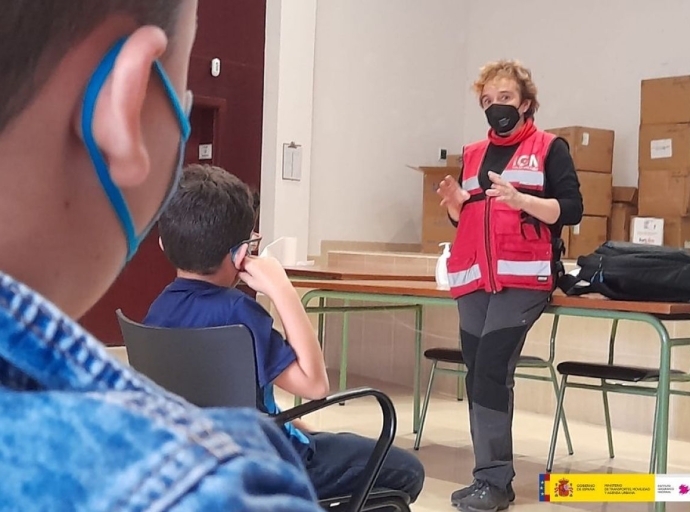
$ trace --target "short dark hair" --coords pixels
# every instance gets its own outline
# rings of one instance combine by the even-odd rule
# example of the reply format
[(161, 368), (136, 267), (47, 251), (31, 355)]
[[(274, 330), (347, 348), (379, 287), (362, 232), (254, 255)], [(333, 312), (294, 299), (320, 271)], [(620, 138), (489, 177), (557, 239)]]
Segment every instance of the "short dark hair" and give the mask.
[(179, 188), (159, 220), (159, 231), (165, 254), (174, 266), (181, 270), (202, 275), (214, 274), (232, 248), (251, 237), (254, 224), (253, 198), (249, 187), (237, 177), (218, 167), (196, 164), (185, 168)]
[(258, 227), (260, 208), (260, 194), (258, 190), (254, 189), (252, 191), (253, 199), (254, 219), (254, 229), (258, 230), (259, 226)]
[(0, 18), (0, 133), (20, 113), (24, 110), (48, 79), (68, 51), (111, 15), (120, 14), (131, 17), (140, 25), (152, 24), (161, 27), (170, 35), (174, 30), (182, 0), (3, 0)]
[(252, 190), (253, 201), (253, 205), (254, 211), (258, 213), (260, 206), (260, 194), (258, 190), (254, 189), (255, 190)]

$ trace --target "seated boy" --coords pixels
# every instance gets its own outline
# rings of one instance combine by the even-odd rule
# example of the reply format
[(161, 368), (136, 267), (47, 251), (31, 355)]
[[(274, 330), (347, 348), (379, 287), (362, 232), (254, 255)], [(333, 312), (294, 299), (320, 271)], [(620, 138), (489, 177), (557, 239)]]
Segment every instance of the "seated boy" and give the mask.
[[(178, 270), (176, 280), (166, 288), (152, 305), (144, 323), (153, 326), (175, 328), (201, 328), (237, 324), (247, 325), (254, 337), (261, 401), (257, 407), (268, 414), (278, 412), (273, 393), (273, 383), (290, 393), (309, 399), (319, 399), (327, 396), (329, 385), (322, 353), (313, 328), (296, 292), (279, 263), (271, 258), (258, 258), (248, 254), (252, 239), (255, 215), (251, 192), (239, 179), (219, 168), (195, 165), (186, 169), (179, 189), (159, 221), (161, 244), (166, 255)], [(376, 441), (353, 434), (310, 432), (288, 425), (285, 432), (300, 455), (320, 499), (324, 499), (352, 493), (356, 488), (359, 476), (374, 448)], [(414, 501), (422, 490), (424, 477), (424, 468), (414, 455), (395, 447), (390, 451), (375, 487), (405, 491)], [(265, 294), (274, 304), (282, 322), (287, 340), (273, 328), (273, 320), (267, 311), (249, 296), (234, 288), (239, 278), (255, 291)]]

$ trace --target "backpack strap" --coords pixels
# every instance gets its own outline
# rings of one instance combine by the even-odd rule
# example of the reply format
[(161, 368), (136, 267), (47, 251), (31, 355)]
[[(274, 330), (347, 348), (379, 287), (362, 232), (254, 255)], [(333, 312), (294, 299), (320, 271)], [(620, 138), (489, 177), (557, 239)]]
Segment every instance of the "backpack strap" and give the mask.
[(566, 273), (564, 273), (558, 278), (557, 285), (560, 290), (568, 296), (578, 296), (593, 292), (591, 285), (583, 286), (579, 286), (577, 285), (583, 281), (579, 278)]

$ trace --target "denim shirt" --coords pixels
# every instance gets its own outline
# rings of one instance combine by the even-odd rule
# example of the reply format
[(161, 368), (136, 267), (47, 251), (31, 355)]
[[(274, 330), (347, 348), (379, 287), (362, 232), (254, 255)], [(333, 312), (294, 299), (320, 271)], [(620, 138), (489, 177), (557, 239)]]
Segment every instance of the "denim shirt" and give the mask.
[(108, 355), (103, 346), (55, 307), (28, 288), (0, 272), (0, 511), (173, 511), (267, 511), (315, 512), (321, 510), (301, 463), (282, 433), (255, 411), (235, 409), (199, 409), (169, 393)]

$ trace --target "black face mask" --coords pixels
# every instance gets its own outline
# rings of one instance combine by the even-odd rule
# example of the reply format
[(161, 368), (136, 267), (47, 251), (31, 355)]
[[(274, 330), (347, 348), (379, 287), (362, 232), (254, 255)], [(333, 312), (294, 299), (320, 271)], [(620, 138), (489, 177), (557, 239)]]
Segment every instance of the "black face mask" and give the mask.
[(512, 105), (498, 104), (493, 104), (485, 110), (485, 113), (489, 124), (494, 131), (498, 134), (505, 134), (513, 130), (518, 123), (521, 116), (517, 108)]

